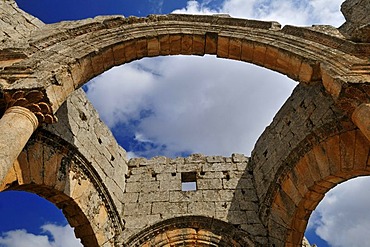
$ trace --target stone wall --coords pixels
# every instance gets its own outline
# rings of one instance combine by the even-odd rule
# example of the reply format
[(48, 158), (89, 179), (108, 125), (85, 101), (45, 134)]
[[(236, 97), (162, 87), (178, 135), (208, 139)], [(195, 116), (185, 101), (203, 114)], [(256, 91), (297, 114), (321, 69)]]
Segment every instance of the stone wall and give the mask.
[(7, 48), (12, 48), (10, 49), (19, 48), (26, 48), (23, 46), (28, 46), (27, 39), (31, 33), (44, 25), (40, 20), (35, 17), (30, 15), (18, 8), (16, 3), (12, 0), (2, 0), (0, 3), (0, 28), (0, 50)]
[[(69, 97), (65, 103), (60, 108), (57, 113), (58, 123), (44, 127), (45, 129), (58, 136), (73, 146), (89, 161), (96, 171), (104, 185), (108, 188), (111, 195), (116, 205), (120, 205), (123, 201), (123, 192), (125, 185), (124, 177), (127, 172), (127, 163), (126, 152), (123, 148), (119, 146), (108, 127), (101, 121), (98, 114), (86, 97), (82, 89), (79, 89)], [(121, 207), (117, 206), (118, 213), (121, 214)]]
[(33, 134), (4, 179), (0, 183), (0, 191), (5, 189), (26, 191), (35, 193), (56, 205), (62, 212), (75, 231), (76, 237), (81, 239), (84, 246), (92, 247), (103, 246), (120, 246), (124, 223), (122, 215), (122, 203), (125, 184), (124, 178), (127, 171), (126, 153), (117, 143), (107, 126), (99, 119), (98, 115), (86, 98), (82, 90), (76, 90), (58, 110), (59, 123), (51, 125), (43, 125)]
[[(110, 232), (105, 232), (96, 233), (96, 235), (103, 235), (102, 239), (109, 239), (110, 242), (106, 242), (103, 246), (111, 246), (114, 241), (114, 246), (119, 245), (122, 231), (124, 227), (124, 219), (121, 205), (124, 201), (125, 176), (127, 172), (127, 163), (126, 152), (116, 141), (110, 130), (100, 119), (98, 114), (86, 97), (82, 89), (79, 89), (74, 92), (59, 109), (56, 115), (59, 120), (57, 124), (42, 126), (45, 130), (59, 137), (69, 144), (74, 149), (88, 162), (88, 169), (80, 171), (90, 180), (93, 181), (95, 187), (99, 192), (100, 198), (104, 203), (108, 213), (108, 220), (113, 223), (114, 230), (113, 237)], [(88, 206), (93, 204), (87, 196), (81, 204)]]
[(280, 183), (279, 179), (286, 171), (290, 170), (303, 155), (315, 145), (330, 136), (356, 128), (337, 106), (332, 98), (320, 83), (310, 85), (300, 84), (294, 89), (292, 94), (275, 116), (272, 122), (266, 129), (259, 138), (252, 153), (252, 161), (254, 165), (253, 173), (256, 184), (257, 193), (261, 202), (261, 215), (265, 214), (264, 210), (270, 207), (273, 194), (279, 189)]
[[(250, 168), (249, 158), (239, 154), (233, 154), (232, 157), (206, 156), (195, 154), (189, 157), (172, 159), (164, 157), (156, 157), (149, 160), (142, 158), (134, 158), (129, 161), (129, 171), (126, 177), (126, 187), (123, 202), (123, 217), (126, 223), (124, 234), (125, 239), (141, 231), (147, 227), (164, 220), (180, 216), (204, 216), (224, 221), (230, 223), (232, 227), (242, 230), (249, 236), (258, 243), (266, 244), (266, 232), (257, 215), (258, 201), (251, 174), (247, 172)], [(196, 182), (196, 191), (182, 191), (182, 181), (188, 181), (187, 175), (194, 174)]]

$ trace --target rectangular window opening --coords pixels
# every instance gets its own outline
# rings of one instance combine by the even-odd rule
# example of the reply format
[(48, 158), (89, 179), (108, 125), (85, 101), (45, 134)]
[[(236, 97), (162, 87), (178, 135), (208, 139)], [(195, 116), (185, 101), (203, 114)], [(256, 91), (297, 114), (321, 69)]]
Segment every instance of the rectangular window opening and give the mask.
[(181, 177), (182, 191), (195, 191), (197, 190), (196, 177), (196, 172), (183, 172), (182, 174), (181, 172)]

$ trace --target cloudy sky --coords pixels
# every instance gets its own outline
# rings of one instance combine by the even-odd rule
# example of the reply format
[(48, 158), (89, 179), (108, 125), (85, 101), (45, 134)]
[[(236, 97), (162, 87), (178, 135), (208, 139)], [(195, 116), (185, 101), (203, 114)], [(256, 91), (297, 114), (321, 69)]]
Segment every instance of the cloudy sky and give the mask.
[[(198, 57), (188, 56), (147, 58), (114, 68), (92, 80), (84, 88), (102, 118), (111, 129), (119, 143), (128, 151), (131, 157), (139, 156), (150, 157), (158, 155), (177, 156), (185, 156), (191, 153), (203, 153), (209, 155), (223, 155), (228, 156), (232, 153), (242, 153), (249, 155), (257, 139), (295, 87), (297, 83), (282, 75), (250, 64), (222, 59), (217, 59), (213, 56)], [(339, 11), (342, 0), (204, 0), (200, 1), (172, 0), (152, 0), (130, 1), (119, 0), (91, 1), (86, 5), (86, 0), (17, 0), (18, 4), (25, 10), (47, 23), (63, 20), (71, 20), (110, 14), (145, 16), (149, 14), (183, 13), (200, 14), (227, 13), (234, 17), (279, 21), (283, 25), (294, 25), (305, 26), (315, 24), (328, 24), (338, 27), (345, 21)], [(366, 209), (370, 206), (370, 198), (360, 193), (362, 187), (370, 185), (369, 179), (355, 179), (330, 191), (313, 214), (306, 234), (311, 243), (317, 243), (320, 247), (333, 246), (366, 246), (370, 219)], [(61, 215), (60, 210), (54, 209), (52, 216), (44, 216), (36, 214), (26, 222), (38, 222), (31, 226), (21, 222), (17, 225), (0, 224), (0, 247), (30, 246), (22, 243), (37, 241), (39, 247), (80, 246), (78, 240), (74, 240), (73, 232)], [(52, 212), (47, 202), (35, 196), (16, 193), (7, 195), (34, 205), (49, 208), (44, 212)], [(2, 197), (5, 193), (0, 193), (0, 223), (5, 221), (10, 212)]]

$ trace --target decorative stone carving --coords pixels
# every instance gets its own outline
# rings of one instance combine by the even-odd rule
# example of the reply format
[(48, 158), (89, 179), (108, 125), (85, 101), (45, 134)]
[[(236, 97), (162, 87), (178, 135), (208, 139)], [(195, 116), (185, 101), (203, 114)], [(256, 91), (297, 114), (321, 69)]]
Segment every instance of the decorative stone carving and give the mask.
[(45, 102), (44, 98), (44, 93), (38, 90), (34, 90), (28, 91), (19, 90), (14, 92), (5, 92), (3, 99), (3, 104), (7, 110), (8, 109), (14, 106), (17, 106), (26, 108), (35, 114), (40, 124), (44, 123), (51, 124), (57, 122), (57, 118), (53, 114), (52, 110), (49, 104)]

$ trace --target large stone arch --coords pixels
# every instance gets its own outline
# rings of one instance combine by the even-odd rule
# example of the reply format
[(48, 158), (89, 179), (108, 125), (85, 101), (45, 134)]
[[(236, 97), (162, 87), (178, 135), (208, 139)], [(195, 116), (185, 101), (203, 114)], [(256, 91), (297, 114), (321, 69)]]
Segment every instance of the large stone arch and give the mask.
[(318, 204), (323, 198), (325, 193), (338, 184), (345, 181), (358, 176), (370, 175), (370, 143), (360, 130), (356, 129), (344, 132), (330, 137), (316, 145), (301, 158), (297, 162), (290, 171), (285, 174), (281, 179), (279, 183), (280, 189), (275, 193), (271, 207), (271, 212), (268, 223), (268, 227), (270, 231), (270, 242), (278, 244), (275, 246), (299, 246), (303, 237), (309, 217)]
[(9, 171), (1, 185), (0, 190), (20, 190), (35, 193), (51, 202), (61, 209), (67, 220), (74, 229), (76, 237), (81, 239), (83, 246), (110, 246), (118, 244), (120, 240), (120, 234), (122, 230), (121, 220), (118, 215), (115, 206), (108, 190), (90, 162), (74, 147), (62, 139), (45, 130), (38, 130), (33, 136), (21, 153), (11, 169)]
[[(355, 83), (366, 81), (368, 65), (369, 45), (365, 43), (359, 44), (346, 39), (334, 28), (309, 28), (286, 26), (281, 29), (279, 23), (238, 19), (222, 15), (208, 16), (172, 15), (150, 16), (146, 18), (102, 17), (72, 22), (65, 22), (43, 26), (29, 37), (27, 50), (17, 51), (24, 56), (5, 68), (8, 72), (1, 76), (7, 83), (4, 89), (11, 91), (21, 88), (44, 88), (54, 112), (59, 108), (69, 94), (92, 78), (115, 66), (145, 57), (183, 54), (188, 55), (200, 55), (211, 54), (223, 58), (239, 60), (255, 64), (284, 74), (297, 81), (307, 83), (321, 81), (329, 93), (336, 99), (340, 96), (342, 89), (354, 84), (360, 91), (367, 92)], [(351, 113), (359, 102), (352, 99), (343, 106)]]

